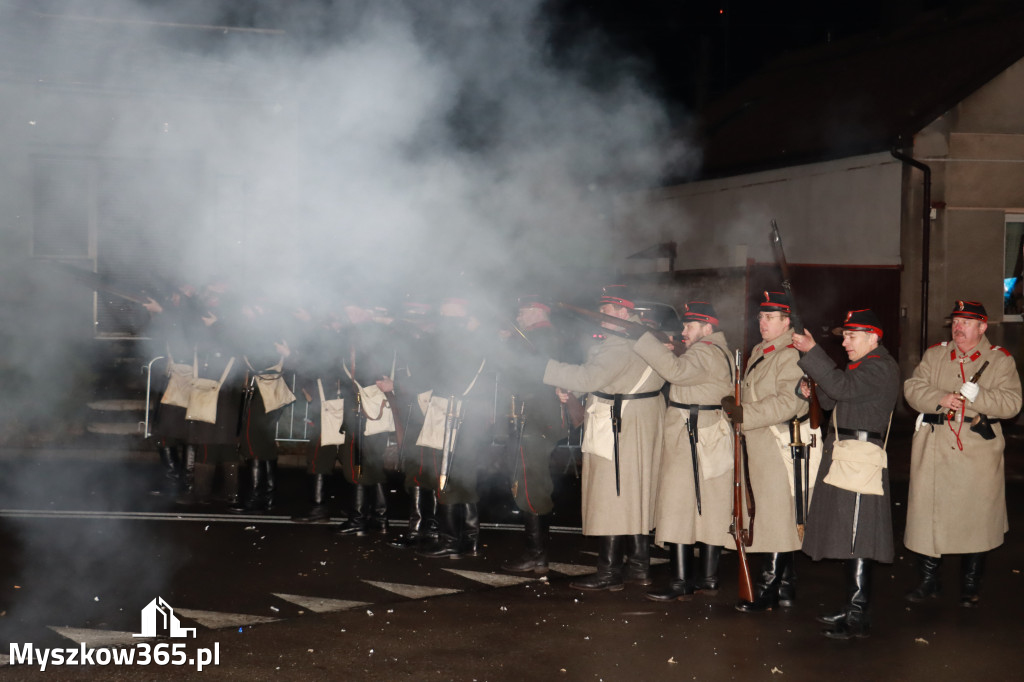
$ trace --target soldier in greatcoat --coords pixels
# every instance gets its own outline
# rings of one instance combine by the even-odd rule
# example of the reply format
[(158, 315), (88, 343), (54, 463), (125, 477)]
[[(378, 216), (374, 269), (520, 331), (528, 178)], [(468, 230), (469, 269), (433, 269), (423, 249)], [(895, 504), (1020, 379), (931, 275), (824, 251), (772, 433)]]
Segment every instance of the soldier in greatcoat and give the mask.
[(903, 388), (909, 405), (921, 413), (913, 440), (905, 546), (919, 554), (920, 584), (906, 595), (908, 600), (915, 602), (938, 596), (941, 559), (943, 554), (961, 554), (961, 605), (968, 607), (976, 605), (986, 552), (1001, 545), (1008, 527), (1005, 497), (1004, 438), (999, 420), (1013, 418), (1021, 408), (1021, 384), (1015, 361), (1007, 349), (991, 344), (986, 336), (987, 312), (980, 302), (956, 300), (952, 314), (952, 342), (944, 341), (929, 348)]
[[(510, 431), (506, 445), (506, 457), (511, 463), (511, 483), (513, 497), (523, 519), (526, 535), (526, 551), (516, 559), (502, 564), (502, 569), (510, 572), (546, 574), (548, 570), (547, 548), (550, 517), (554, 507), (552, 494), (554, 487), (550, 467), (551, 452), (564, 431), (560, 401), (554, 392), (528, 373), (517, 372), (508, 366), (499, 368), (502, 381), (511, 391)], [(505, 343), (515, 346), (526, 345), (530, 351), (548, 358), (562, 359), (562, 338), (550, 321), (550, 307), (536, 296), (524, 296), (519, 299), (516, 324), (523, 337), (512, 333)]]
[[(721, 409), (721, 399), (733, 389), (733, 362), (724, 334), (718, 330), (718, 317), (711, 303), (696, 301), (687, 304), (681, 318), (685, 353), (678, 357), (650, 332), (639, 339), (633, 349), (670, 384), (655, 512), (655, 542), (669, 549), (673, 574), (666, 589), (647, 593), (647, 598), (656, 601), (687, 600), (696, 592), (714, 596), (718, 589), (717, 567), (723, 546), (728, 542), (732, 508), (733, 439), (731, 425)], [(699, 546), (701, 569), (696, 571), (694, 551)]]
[(808, 517), (803, 549), (812, 559), (840, 559), (845, 560), (848, 600), (844, 608), (833, 614), (821, 616), (817, 620), (829, 626), (821, 632), (830, 638), (845, 639), (868, 636), (872, 568), (873, 562), (891, 563), (893, 558), (891, 502), (887, 468), (881, 471), (881, 494), (862, 494), (835, 486), (824, 480), (832, 465), (835, 441), (853, 439), (873, 443), (884, 448), (899, 392), (900, 373), (896, 362), (879, 341), (884, 334), (878, 317), (869, 309), (848, 311), (841, 333), (849, 361), (844, 370), (840, 370), (808, 333), (793, 335), (794, 346), (804, 354), (799, 364), (817, 385), (821, 408), (833, 410), (832, 425), (827, 436)]
[(759, 306), (758, 323), (762, 339), (751, 351), (743, 381), (741, 409), (736, 409), (734, 396), (727, 396), (723, 403), (734, 422), (741, 423), (747, 451), (749, 475), (756, 511), (754, 541), (747, 551), (751, 553), (765, 553), (753, 602), (740, 601), (735, 608), (743, 612), (764, 612), (778, 605), (791, 606), (795, 597), (795, 552), (801, 548), (801, 539), (797, 528), (794, 496), (790, 483), (793, 477), (791, 466), (787, 464), (789, 453), (783, 442), (788, 440), (790, 422), (795, 418), (806, 419), (809, 405), (797, 392), (804, 371), (798, 366), (799, 352), (793, 347), (789, 297), (783, 292), (765, 291)]
[[(654, 524), (654, 509), (665, 407), (661, 392), (664, 381), (633, 349), (633, 342), (610, 332), (605, 339), (592, 347), (585, 362), (580, 366), (548, 360), (543, 377), (543, 382), (562, 391), (559, 397), (568, 398), (566, 391), (588, 393), (586, 426), (593, 434), (603, 429), (607, 436), (606, 442), (596, 443), (584, 436), (582, 473), (582, 534), (600, 536), (597, 572), (570, 583), (575, 589), (621, 591), (625, 581), (650, 585), (649, 534)], [(616, 287), (606, 287), (599, 309), (601, 313), (633, 322), (640, 320), (632, 311), (635, 306), (628, 293)], [(611, 443), (614, 424), (612, 417), (616, 404), (619, 408), (617, 454)], [(623, 569), (623, 554), (627, 555), (627, 567)], [(610, 322), (604, 322), (611, 332), (615, 331)]]

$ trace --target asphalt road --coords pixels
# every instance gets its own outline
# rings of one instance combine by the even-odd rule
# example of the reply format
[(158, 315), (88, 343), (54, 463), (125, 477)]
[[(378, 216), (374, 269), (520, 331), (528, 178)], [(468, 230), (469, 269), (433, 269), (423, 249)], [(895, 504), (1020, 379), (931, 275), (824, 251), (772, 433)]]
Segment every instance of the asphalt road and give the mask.
[[(304, 481), (301, 470), (282, 470), (282, 504), (271, 515), (244, 517), (226, 514), (222, 505), (184, 508), (148, 493), (159, 474), (153, 460), (113, 457), (100, 462), (58, 457), (0, 459), (0, 656), (24, 656), (29, 643), (35, 652), (109, 646), (143, 655), (143, 644), (178, 653), (185, 665), (47, 665), (0, 665), (0, 680), (462, 680), (817, 680), (838, 675), (860, 680), (1017, 679), (1024, 636), (1019, 617), (1024, 589), (1024, 545), (1017, 530), (1024, 524), (1024, 482), (1015, 473), (1008, 484), (1011, 529), (1006, 545), (991, 554), (980, 608), (967, 610), (958, 605), (957, 561), (946, 561), (942, 599), (911, 606), (901, 596), (916, 580), (912, 557), (898, 545), (896, 563), (876, 569), (872, 637), (841, 643), (821, 637), (814, 615), (837, 606), (844, 597), (841, 565), (800, 558), (797, 605), (756, 616), (736, 612), (735, 554), (727, 552), (720, 568), (724, 586), (718, 596), (662, 605), (647, 600), (638, 586), (616, 593), (583, 594), (568, 587), (573, 575), (591, 571), (596, 543), (578, 533), (578, 493), (571, 473), (561, 479), (551, 552), (552, 570), (544, 579), (503, 575), (498, 565), (521, 551), (522, 541), (498, 486), (487, 490), (481, 556), (459, 560), (428, 559), (388, 546), (382, 537), (338, 537), (330, 525), (293, 524), (287, 518), (300, 506)], [(142, 639), (143, 609), (159, 596), (172, 610), (181, 627), (196, 629), (195, 637)], [(901, 538), (906, 494), (898, 442), (892, 445), (896, 536)], [(393, 492), (393, 533), (400, 531), (405, 508), (401, 491)], [(193, 659), (216, 652), (218, 664), (197, 672)], [(654, 550), (656, 581), (666, 579), (665, 554)]]

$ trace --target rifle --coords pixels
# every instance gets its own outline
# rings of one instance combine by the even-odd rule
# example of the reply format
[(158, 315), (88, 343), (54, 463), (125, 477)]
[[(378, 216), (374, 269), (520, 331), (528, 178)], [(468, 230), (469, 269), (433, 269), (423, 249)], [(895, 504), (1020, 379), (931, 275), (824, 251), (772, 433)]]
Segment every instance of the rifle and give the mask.
[[(782, 276), (782, 286), (790, 301), (790, 316), (792, 329), (801, 334), (805, 332), (805, 328), (797, 310), (796, 299), (791, 285), (790, 274), (776, 220), (770, 220), (772, 233), (771, 237), (774, 254)], [(822, 419), (822, 410), (817, 395), (815, 382), (807, 377), (807, 381), (810, 391), (809, 420), (812, 430), (820, 427)]]
[(395, 442), (400, 452), (403, 446), (405, 425), (401, 417), (401, 411), (396, 398), (394, 390), (383, 392), (392, 413), (395, 427)]
[[(754, 511), (753, 498), (748, 488), (748, 510), (752, 526), (748, 530), (744, 530), (743, 525), (742, 491), (743, 449), (741, 426), (734, 423), (734, 475), (733, 518), (730, 530), (735, 539), (739, 563), (739, 595), (741, 600), (752, 603), (755, 599), (751, 571), (745, 549), (753, 543), (753, 529)], [(736, 349), (735, 356), (734, 385), (736, 404), (740, 405), (741, 391), (741, 378), (740, 369), (742, 360), (740, 350)]]
[(672, 352), (677, 356), (681, 356), (686, 350), (685, 344), (680, 341), (675, 341), (662, 331), (648, 326), (642, 323), (626, 320), (613, 316), (560, 302), (554, 304), (560, 308), (573, 313), (599, 325), (606, 323), (612, 324), (620, 329), (603, 327), (604, 330), (612, 334), (635, 340), (639, 339), (643, 334), (649, 332), (661, 342), (672, 346)]
[(445, 430), (442, 448), (442, 458), (439, 476), (439, 487), (438, 492), (443, 492), (446, 488), (450, 473), (459, 431), (463, 417), (463, 403), (460, 398), (457, 402), (455, 396), (449, 396), (445, 421)]

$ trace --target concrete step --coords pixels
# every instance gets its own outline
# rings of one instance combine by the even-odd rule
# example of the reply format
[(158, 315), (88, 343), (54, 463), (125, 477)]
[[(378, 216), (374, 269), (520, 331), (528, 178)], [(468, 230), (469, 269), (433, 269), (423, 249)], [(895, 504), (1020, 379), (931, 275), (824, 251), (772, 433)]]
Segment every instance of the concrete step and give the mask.
[(105, 400), (98, 400), (87, 403), (87, 405), (91, 410), (103, 412), (141, 412), (145, 411), (145, 399), (107, 399)]

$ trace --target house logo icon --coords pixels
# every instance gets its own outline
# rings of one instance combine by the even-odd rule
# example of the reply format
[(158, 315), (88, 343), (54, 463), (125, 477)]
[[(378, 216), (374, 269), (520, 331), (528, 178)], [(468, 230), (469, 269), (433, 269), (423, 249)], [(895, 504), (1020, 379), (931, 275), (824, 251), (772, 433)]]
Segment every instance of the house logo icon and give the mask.
[(141, 610), (141, 632), (132, 635), (135, 637), (154, 637), (165, 634), (170, 637), (196, 637), (196, 628), (182, 628), (178, 619), (173, 612), (173, 608), (159, 596)]

